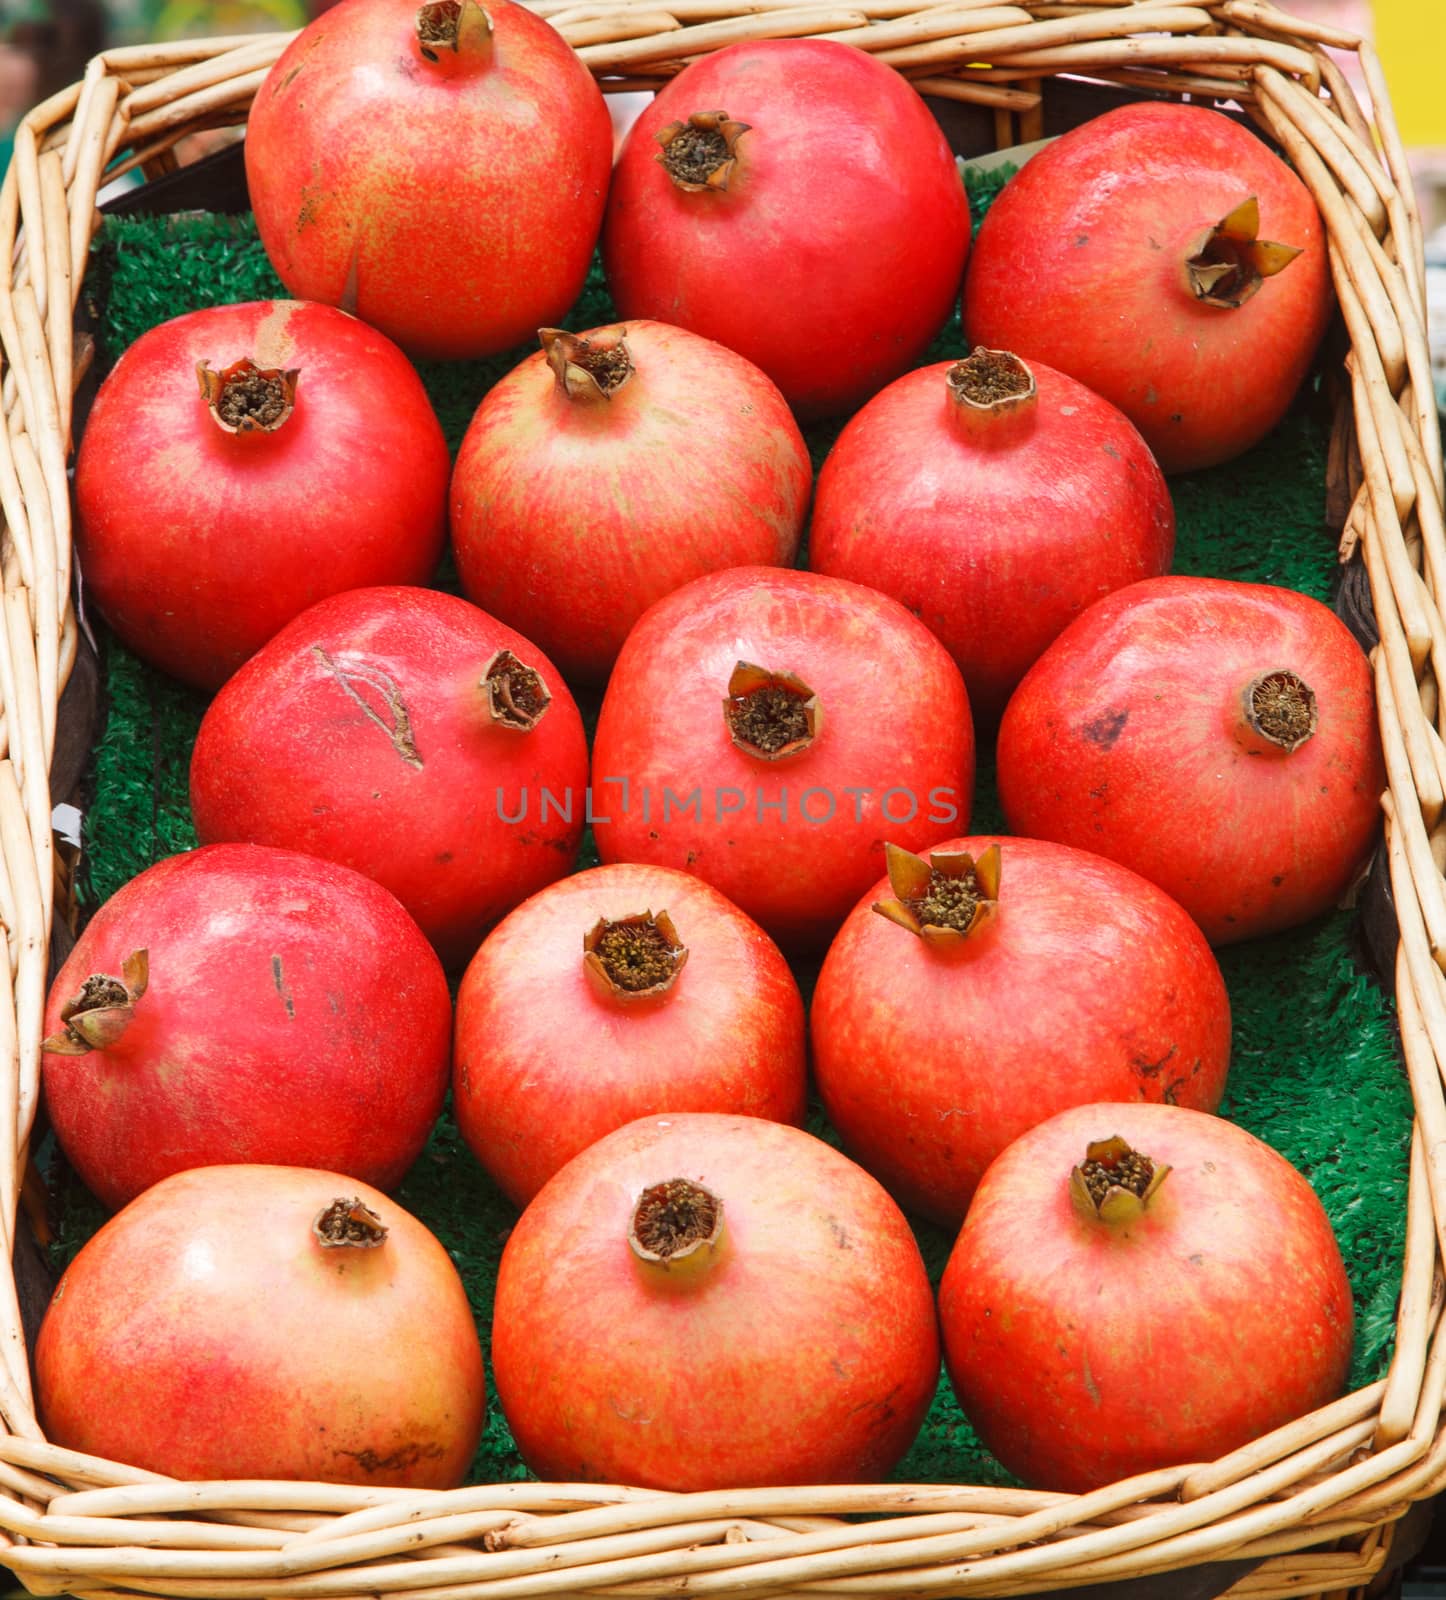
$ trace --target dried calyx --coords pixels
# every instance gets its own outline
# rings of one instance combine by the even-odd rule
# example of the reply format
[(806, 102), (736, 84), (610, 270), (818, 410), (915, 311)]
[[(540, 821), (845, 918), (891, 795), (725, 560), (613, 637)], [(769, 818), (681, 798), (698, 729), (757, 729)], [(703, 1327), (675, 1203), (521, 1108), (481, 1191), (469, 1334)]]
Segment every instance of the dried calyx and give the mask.
[(555, 377), (557, 390), (573, 402), (607, 401), (631, 378), (635, 370), (624, 337), (625, 330), (621, 327), (602, 330), (583, 337), (560, 329), (541, 329), (539, 339), (546, 359)]
[(817, 696), (800, 678), (788, 671), (771, 671), (739, 660), (730, 676), (727, 695), (723, 702), (725, 722), (733, 744), (750, 755), (770, 762), (793, 756), (808, 748), (820, 733), (822, 712)]
[(1192, 293), (1200, 302), (1227, 309), (1237, 308), (1258, 290), (1264, 278), (1278, 274), (1301, 253), (1299, 248), (1258, 239), (1259, 207), (1255, 196), (1246, 199), (1206, 234), (1186, 261), (1186, 272)]
[(667, 1272), (704, 1265), (714, 1256), (723, 1234), (723, 1201), (701, 1184), (681, 1177), (645, 1188), (635, 1204), (627, 1238), (636, 1259)]
[(943, 949), (959, 947), (991, 918), (997, 909), (1000, 879), (1001, 853), (998, 844), (987, 847), (976, 860), (968, 851), (932, 852), (927, 860), (889, 842), (884, 849), (893, 898), (873, 904), (873, 910), (934, 946)]
[(1135, 1150), (1120, 1136), (1089, 1143), (1083, 1162), (1072, 1170), (1070, 1178), (1071, 1197), (1078, 1212), (1085, 1217), (1112, 1223), (1124, 1222), (1141, 1215), (1159, 1189), (1170, 1169)]
[(216, 425), (229, 434), (274, 433), (283, 426), (294, 410), (299, 369), (259, 368), (248, 356), (218, 372), (202, 360), (196, 369), (201, 394)]
[(426, 61), (439, 65), (455, 61), (474, 60), (491, 52), (492, 25), (488, 14), (478, 0), (433, 0), (420, 8), (417, 14), (415, 35), (418, 51)]
[(1312, 737), (1318, 725), (1318, 708), (1314, 692), (1298, 675), (1287, 669), (1279, 669), (1259, 675), (1247, 685), (1242, 698), (1242, 712), (1248, 727), (1268, 744), (1287, 754), (1297, 750)]
[(551, 702), (551, 696), (538, 671), (526, 666), (509, 650), (501, 649), (490, 659), (483, 671), (482, 686), (486, 695), (489, 715), (494, 724), (522, 732), (530, 731), (542, 718)]
[(954, 426), (972, 443), (985, 446), (1006, 445), (1033, 427), (1037, 410), (1037, 392), (1034, 374), (1027, 364), (1013, 353), (978, 347), (944, 374)]
[(584, 937), (584, 966), (590, 982), (598, 992), (612, 1000), (631, 1003), (659, 996), (671, 989), (689, 954), (666, 911), (646, 912), (614, 920), (600, 919)]
[(977, 347), (966, 357), (955, 363), (944, 376), (949, 389), (957, 403), (981, 410), (1011, 409), (1036, 396), (1036, 385), (1032, 371), (1019, 357), (1010, 352)]
[(738, 140), (750, 130), (750, 125), (731, 120), (725, 111), (694, 113), (685, 121), (672, 122), (656, 135), (661, 148), (658, 158), (676, 186), (686, 192), (725, 191), (736, 173)]
[(388, 1232), (379, 1215), (358, 1197), (336, 1199), (315, 1218), (312, 1225), (314, 1235), (323, 1248), (351, 1248), (374, 1249), (383, 1244)]
[(93, 974), (86, 978), (77, 994), (63, 1005), (60, 1014), (63, 1030), (43, 1040), (42, 1049), (47, 1053), (61, 1055), (82, 1055), (93, 1049), (105, 1049), (118, 1040), (131, 1020), (136, 1003), (143, 997), (148, 985), (148, 952), (142, 948), (125, 957), (120, 978), (104, 974)]

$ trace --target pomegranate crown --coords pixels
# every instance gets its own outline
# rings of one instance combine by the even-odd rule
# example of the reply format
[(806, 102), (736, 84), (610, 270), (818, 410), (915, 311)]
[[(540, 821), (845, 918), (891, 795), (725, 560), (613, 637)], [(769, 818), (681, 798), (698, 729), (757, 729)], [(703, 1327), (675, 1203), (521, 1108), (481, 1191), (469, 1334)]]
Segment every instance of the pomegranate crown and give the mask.
[(889, 842), (885, 847), (887, 868), (894, 897), (875, 903), (871, 909), (935, 947), (945, 949), (958, 946), (975, 934), (997, 911), (1002, 853), (998, 844), (990, 845), (976, 858), (967, 851), (934, 851), (927, 860)]

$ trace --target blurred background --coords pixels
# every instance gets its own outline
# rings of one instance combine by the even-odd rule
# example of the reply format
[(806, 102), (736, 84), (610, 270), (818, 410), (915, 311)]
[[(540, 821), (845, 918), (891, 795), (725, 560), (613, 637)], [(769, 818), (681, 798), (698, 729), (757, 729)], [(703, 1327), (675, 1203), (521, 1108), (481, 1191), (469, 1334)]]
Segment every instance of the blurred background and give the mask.
[(81, 77), (89, 58), (107, 46), (148, 41), (298, 29), (335, 0), (0, 0), (0, 169), (7, 161), (15, 123), (31, 106)]

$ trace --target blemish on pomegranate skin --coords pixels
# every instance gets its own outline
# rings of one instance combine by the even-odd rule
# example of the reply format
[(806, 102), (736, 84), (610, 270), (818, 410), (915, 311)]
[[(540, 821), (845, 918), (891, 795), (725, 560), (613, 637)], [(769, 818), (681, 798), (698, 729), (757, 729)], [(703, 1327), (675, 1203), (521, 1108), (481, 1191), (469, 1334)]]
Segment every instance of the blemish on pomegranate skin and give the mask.
[(293, 1000), (286, 985), (283, 973), (282, 958), (278, 953), (271, 957), (271, 965), (274, 985), (285, 1007), (289, 1020), (295, 1020), (295, 1009)]
[(337, 1451), (339, 1455), (351, 1457), (363, 1471), (371, 1474), (379, 1472), (394, 1473), (407, 1471), (421, 1461), (437, 1459), (444, 1454), (443, 1447), (434, 1441), (426, 1444), (410, 1443), (384, 1456), (380, 1456), (370, 1449), (359, 1451)]
[(1142, 1075), (1148, 1077), (1156, 1077), (1163, 1069), (1177, 1052), (1177, 1046), (1172, 1044), (1163, 1056), (1156, 1061), (1152, 1062), (1143, 1057), (1138, 1056), (1134, 1058), (1133, 1064)]
[(1082, 725), (1081, 732), (1084, 738), (1102, 751), (1111, 749), (1118, 740), (1127, 722), (1129, 715), (1128, 708), (1103, 713)]
[[(423, 761), (414, 740), (409, 712), (396, 681), (380, 666), (357, 655), (343, 654), (333, 657), (320, 645), (312, 645), (311, 654), (334, 679), (341, 690), (388, 739), (399, 758), (410, 767), (422, 769)], [(371, 704), (362, 691), (374, 694), (381, 700), (381, 710)], [(380, 794), (374, 792), (373, 798), (380, 799)]]

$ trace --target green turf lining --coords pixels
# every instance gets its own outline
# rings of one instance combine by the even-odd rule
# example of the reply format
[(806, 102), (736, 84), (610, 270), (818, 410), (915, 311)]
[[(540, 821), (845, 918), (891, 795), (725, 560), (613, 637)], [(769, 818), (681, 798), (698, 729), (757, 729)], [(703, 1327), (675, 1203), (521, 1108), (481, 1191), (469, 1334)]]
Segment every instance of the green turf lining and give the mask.
[[(1351, 918), (1343, 913), (1284, 936), (1228, 950), (1221, 956), (1234, 1007), (1235, 1043), (1227, 1113), (1275, 1146), (1307, 1173), (1325, 1202), (1351, 1271), (1358, 1321), (1353, 1386), (1379, 1378), (1390, 1360), (1403, 1245), (1411, 1102), (1398, 1061), (1391, 1002), (1353, 961)], [(1179, 525), (1176, 570), (1279, 583), (1329, 599), (1334, 551), (1323, 527), (1324, 429), (1315, 401), (1307, 394), (1273, 436), (1238, 464), (1172, 481)], [(186, 767), (204, 699), (174, 686), (111, 644), (105, 669), (111, 716), (94, 765), (94, 801), (86, 817), (87, 902), (97, 904), (152, 861), (195, 843), (186, 806)], [(147, 328), (190, 307), (281, 293), (247, 220), (194, 215), (166, 221), (108, 219), (98, 240), (88, 291), (101, 311), (104, 348), (111, 356)], [(462, 1271), (486, 1340), (497, 1254), (515, 1214), (483, 1177), (445, 1117), (399, 1196), (441, 1236)], [(899, 1478), (1006, 1482), (1008, 1477), (981, 1450), (943, 1383), (919, 1440), (896, 1474)], [(481, 362), (421, 367), (453, 450), (488, 386), (530, 349)], [(493, 1481), (526, 1475), (495, 1403), (473, 1477)], [(71, 1255), (100, 1214), (61, 1165), (55, 1176), (64, 1214), (58, 1257)], [(596, 268), (566, 325), (580, 330), (611, 320), (612, 310)], [(973, 825), (981, 831), (1000, 827), (988, 752), (984, 752)], [(930, 349), (929, 361), (965, 351), (957, 313)], [(936, 1229), (920, 1228), (921, 1246), (936, 1278), (950, 1241)], [(969, 188), (979, 211), (1006, 174), (972, 174)], [(817, 465), (833, 442), (838, 424), (806, 430)]]

